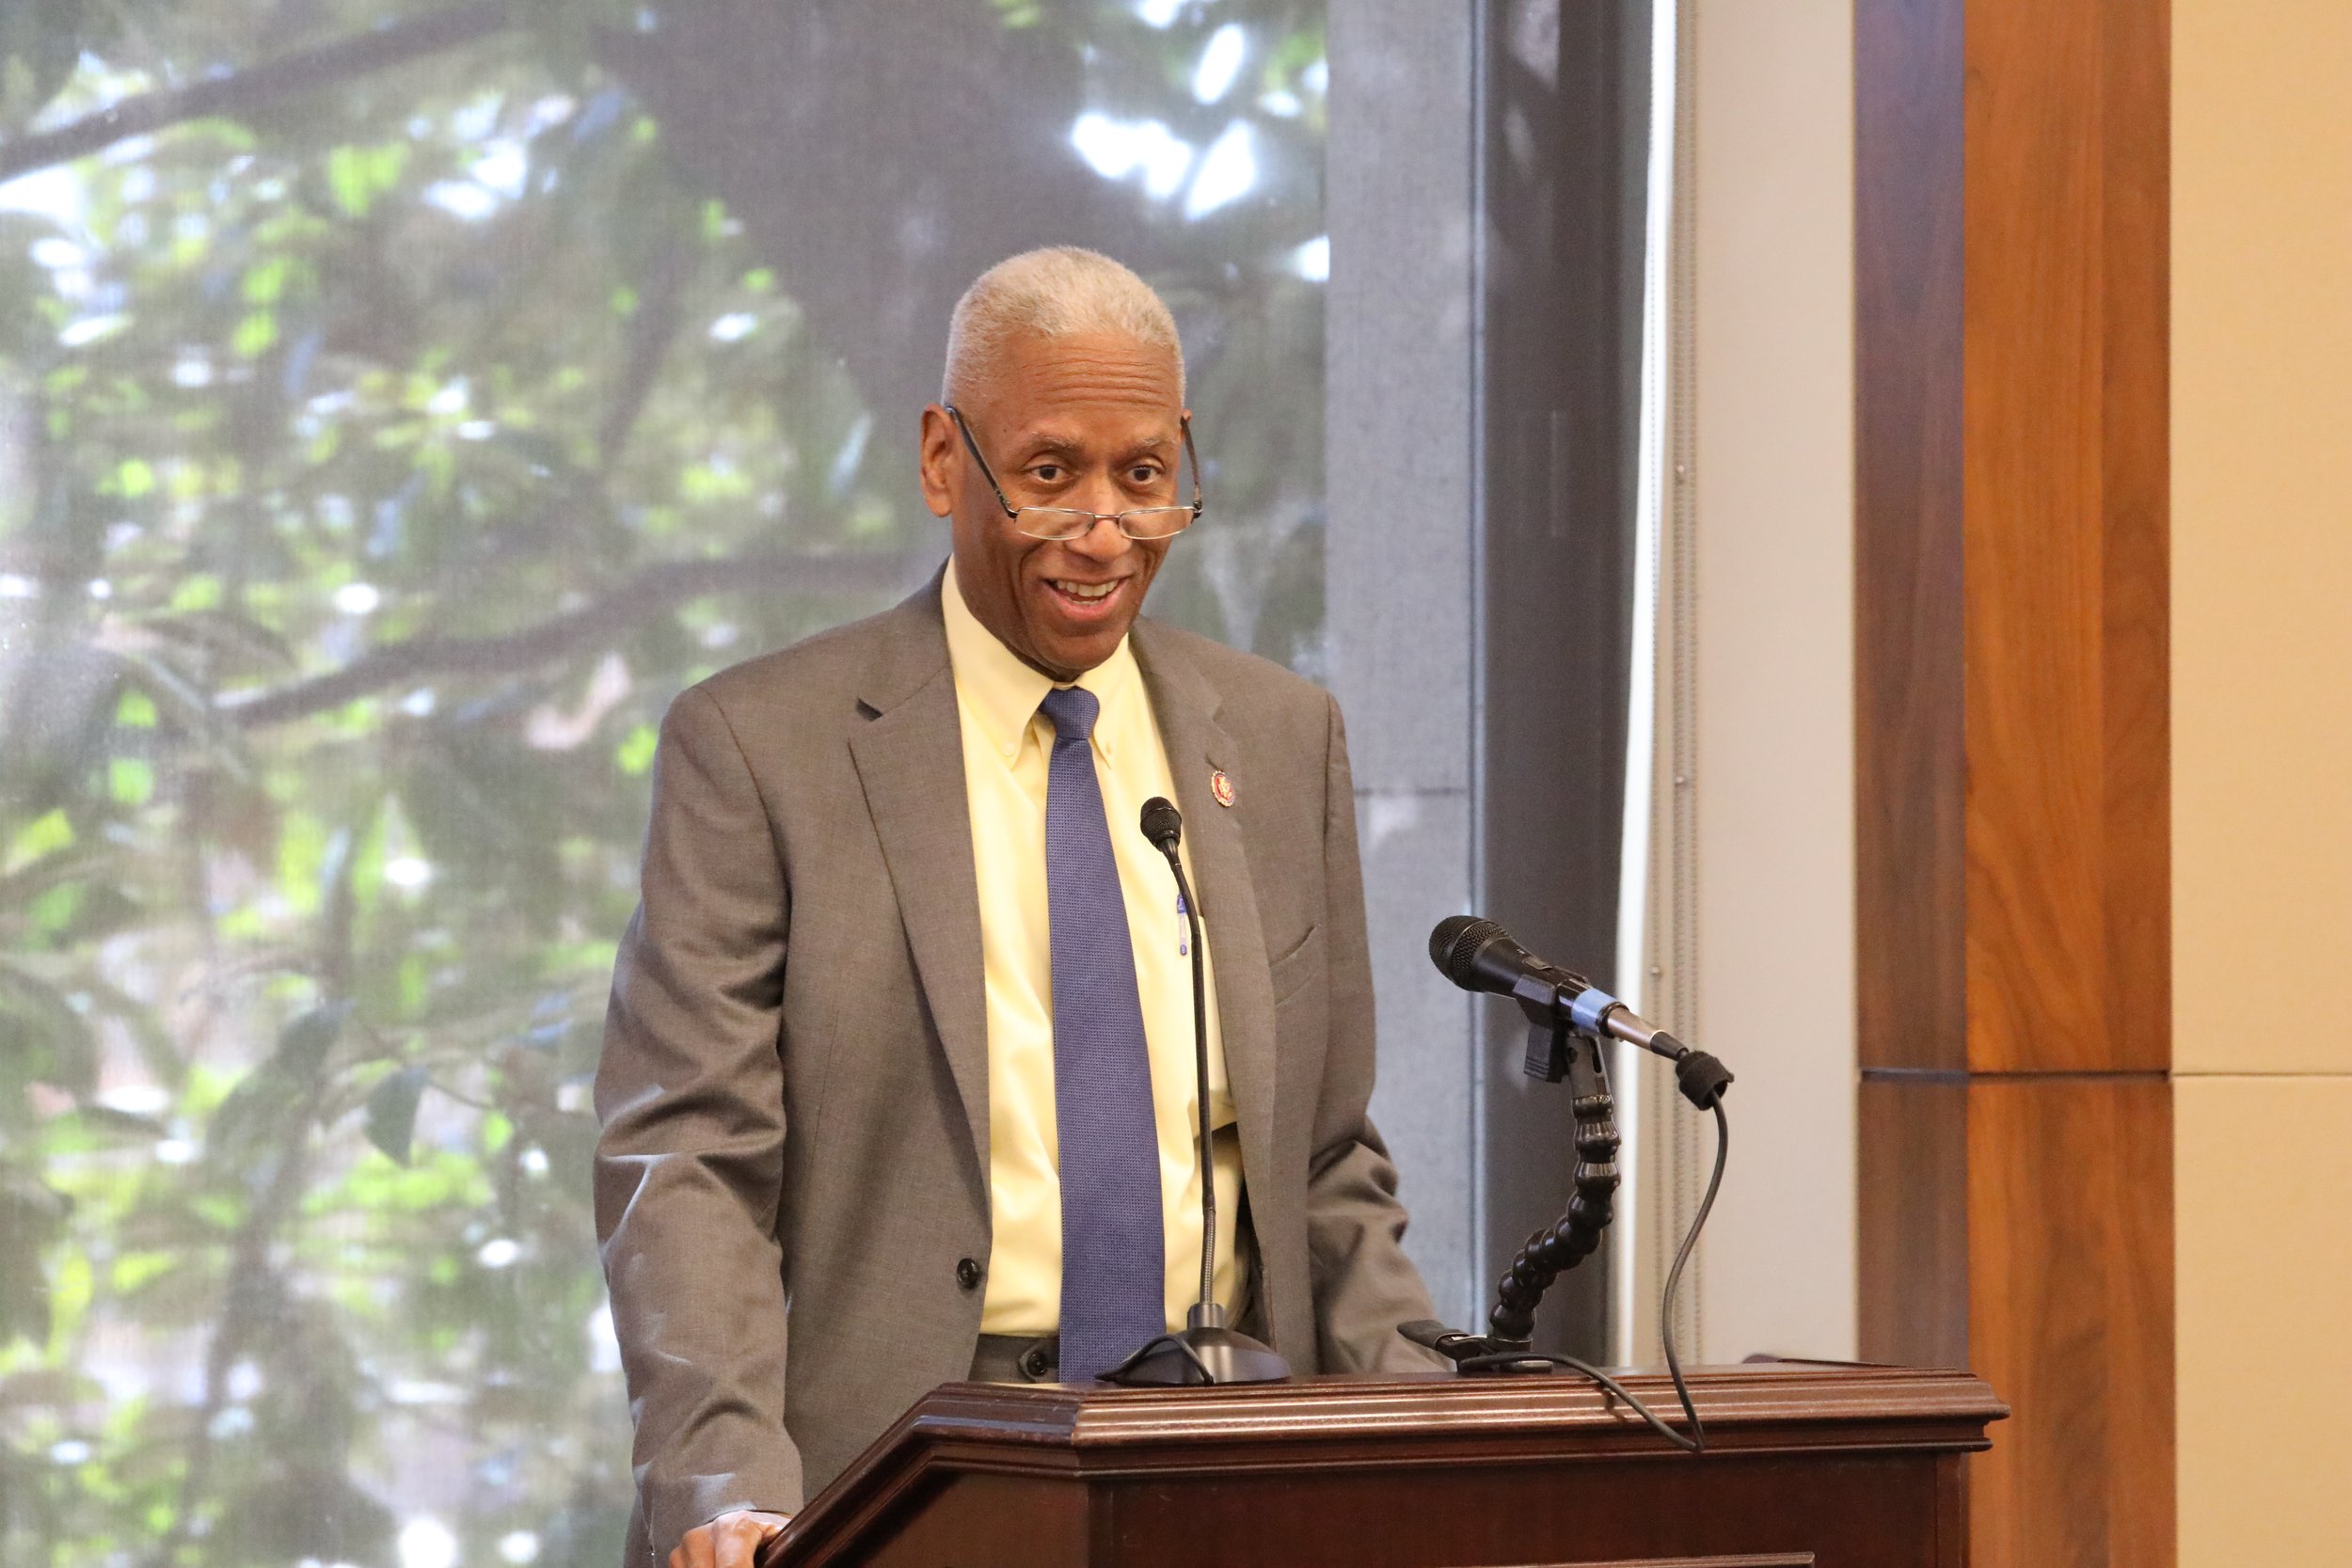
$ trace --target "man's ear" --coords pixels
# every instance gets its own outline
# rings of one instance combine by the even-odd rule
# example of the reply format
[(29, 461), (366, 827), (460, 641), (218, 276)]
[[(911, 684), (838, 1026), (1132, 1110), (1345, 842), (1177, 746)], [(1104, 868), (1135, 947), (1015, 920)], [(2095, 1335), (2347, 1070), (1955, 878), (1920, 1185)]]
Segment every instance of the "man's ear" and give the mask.
[(942, 404), (935, 403), (926, 405), (920, 420), (918, 450), (918, 477), (926, 504), (935, 516), (946, 517), (951, 515), (960, 491), (959, 466), (956, 462), (958, 439), (953, 421)]

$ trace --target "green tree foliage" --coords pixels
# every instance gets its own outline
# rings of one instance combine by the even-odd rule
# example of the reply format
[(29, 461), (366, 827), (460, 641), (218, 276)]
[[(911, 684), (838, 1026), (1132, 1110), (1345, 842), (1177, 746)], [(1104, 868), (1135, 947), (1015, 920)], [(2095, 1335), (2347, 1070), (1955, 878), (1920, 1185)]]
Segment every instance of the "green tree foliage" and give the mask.
[[(1321, 647), (1320, 6), (1014, 0), (718, 0), (646, 7), (560, 0), (23, 0), (0, 8), (0, 1559), (12, 1565), (355, 1563), (611, 1562), (629, 1496), (626, 1421), (593, 1249), (589, 1090), (614, 940), (632, 905), (655, 726), (674, 693), (717, 667), (886, 604), (926, 578), (944, 545), (911, 484), (911, 434), (957, 289), (1022, 245), (1075, 239), (1132, 259), (1171, 297), (1187, 334), (1211, 514), (1164, 573), (1156, 609), (1312, 672)], [(1222, 137), (1253, 175), (1211, 202), (1206, 170)], [(1229, 23), (1230, 83), (1202, 64)]]

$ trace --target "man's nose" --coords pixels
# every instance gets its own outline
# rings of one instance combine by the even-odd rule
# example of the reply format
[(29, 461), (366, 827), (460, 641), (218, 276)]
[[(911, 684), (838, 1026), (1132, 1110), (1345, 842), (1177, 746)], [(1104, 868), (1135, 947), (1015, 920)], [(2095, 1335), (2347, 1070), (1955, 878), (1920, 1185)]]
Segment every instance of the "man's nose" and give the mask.
[(1068, 542), (1068, 547), (1091, 560), (1106, 563), (1115, 561), (1133, 547), (1133, 544), (1120, 529), (1115, 515), (1099, 514), (1087, 532)]

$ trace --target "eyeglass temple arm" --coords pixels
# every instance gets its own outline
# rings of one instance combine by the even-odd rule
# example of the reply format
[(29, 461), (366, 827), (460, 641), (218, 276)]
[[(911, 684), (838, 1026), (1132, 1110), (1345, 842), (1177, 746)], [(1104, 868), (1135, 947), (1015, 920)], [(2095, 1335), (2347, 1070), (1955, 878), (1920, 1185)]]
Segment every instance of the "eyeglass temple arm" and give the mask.
[(1202, 498), (1202, 479), (1200, 466), (1190, 431), (1189, 415), (1180, 418), (1180, 428), (1185, 457), (1191, 467), (1194, 479), (1194, 495), (1190, 509), (1196, 523), (1204, 512)]
[(992, 469), (977, 447), (964, 417), (953, 404), (943, 404), (944, 407), (955, 424), (967, 450), (979, 468), (1009, 518), (1018, 518), (1019, 513), (1005, 495)]

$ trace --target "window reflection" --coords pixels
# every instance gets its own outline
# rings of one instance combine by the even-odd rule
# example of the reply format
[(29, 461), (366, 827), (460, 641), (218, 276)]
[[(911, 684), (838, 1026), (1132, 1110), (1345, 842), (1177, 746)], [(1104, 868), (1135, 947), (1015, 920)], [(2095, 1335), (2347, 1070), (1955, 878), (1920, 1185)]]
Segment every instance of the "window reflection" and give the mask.
[(656, 723), (673, 693), (722, 665), (887, 604), (925, 578), (945, 545), (910, 483), (914, 413), (935, 390), (948, 303), (983, 266), (1029, 245), (1074, 240), (1119, 253), (1162, 288), (1180, 316), (1216, 520), (1188, 537), (1155, 588), (1154, 610), (1317, 674), (1322, 661), (1323, 8), (1267, 0), (878, 0), (850, 11), (746, 1), (515, 8), (350, 0), (290, 10), (178, 0), (117, 27), (112, 8), (48, 7), (1, 36), (0, 346), (0, 1561), (610, 1563), (627, 1511), (627, 1420), (587, 1212), (588, 1094), (613, 941), (632, 904)]

